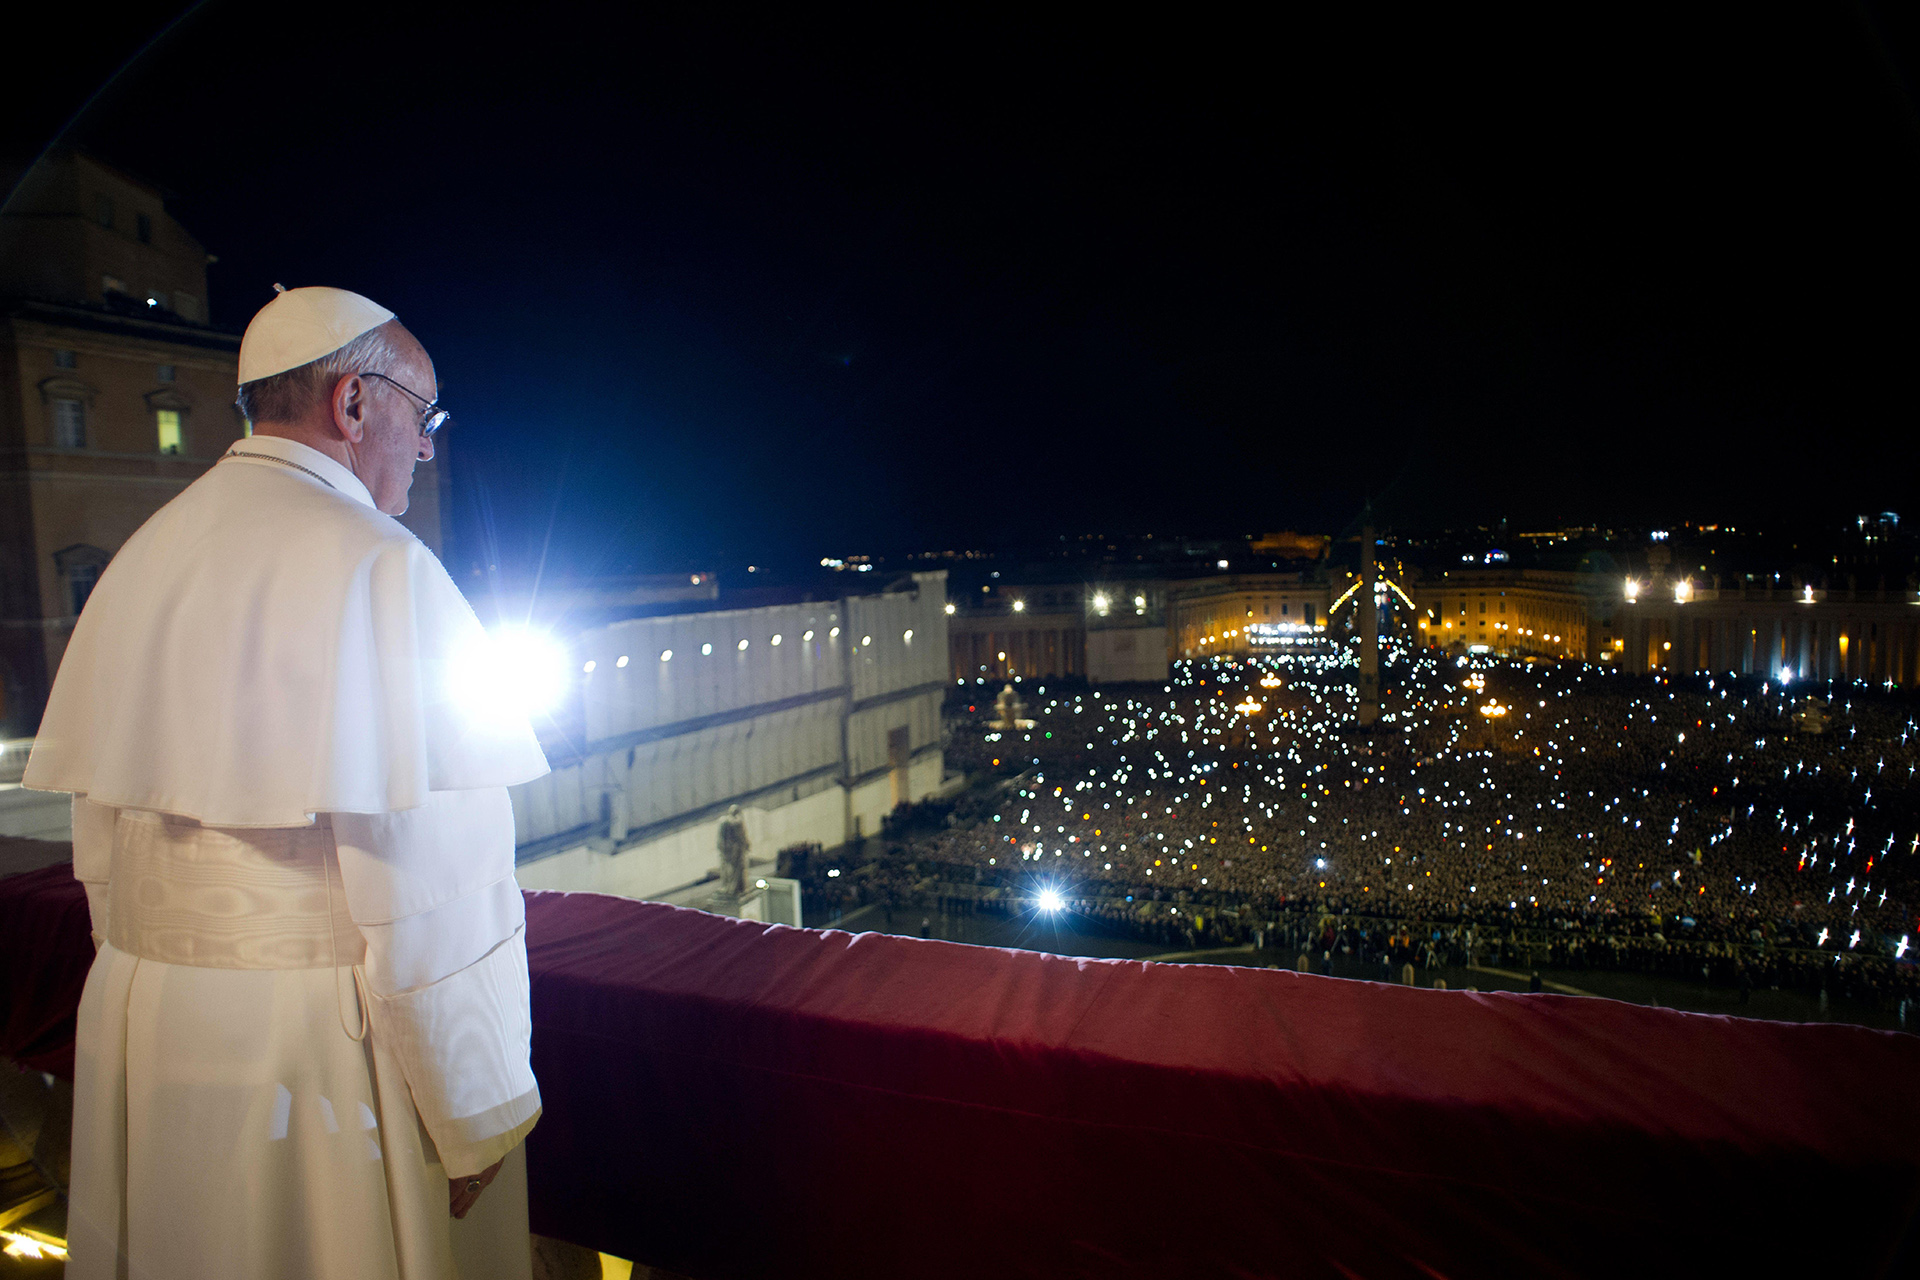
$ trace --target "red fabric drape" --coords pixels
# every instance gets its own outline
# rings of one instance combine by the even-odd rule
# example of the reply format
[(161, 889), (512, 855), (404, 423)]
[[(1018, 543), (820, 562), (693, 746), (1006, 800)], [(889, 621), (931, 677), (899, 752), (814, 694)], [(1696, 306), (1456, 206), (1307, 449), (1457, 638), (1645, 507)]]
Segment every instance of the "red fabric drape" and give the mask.
[(33, 1069), (72, 1079), (75, 1017), (82, 988), (93, 959), (89, 915), (83, 888), (74, 880), (70, 862), (0, 879), (0, 963), (5, 967), (0, 982), (0, 1055)]
[[(534, 1229), (697, 1276), (1604, 1276), (1663, 1274), (1894, 1274), (1913, 1264), (1920, 1190), (1920, 1038), (1837, 1025), (1792, 1025), (1693, 1015), (1574, 997), (1427, 991), (1264, 970), (1077, 959), (901, 938), (766, 926), (595, 894), (527, 894), (536, 1068), (547, 1110), (528, 1144)], [(0, 881), (0, 1053), (51, 1069), (71, 1060), (72, 1013), (90, 953), (83, 895), (65, 867)]]
[(1792, 1025), (1678, 1013), (1595, 999), (1421, 990), (1266, 970), (1077, 959), (886, 936), (798, 930), (594, 895), (529, 895), (535, 1062), (548, 1110), (529, 1144), (535, 1229), (699, 1276), (1600, 1276), (1696, 1274), (1876, 1274), (1892, 1267), (1920, 1191), (1920, 1039), (1841, 1025)]

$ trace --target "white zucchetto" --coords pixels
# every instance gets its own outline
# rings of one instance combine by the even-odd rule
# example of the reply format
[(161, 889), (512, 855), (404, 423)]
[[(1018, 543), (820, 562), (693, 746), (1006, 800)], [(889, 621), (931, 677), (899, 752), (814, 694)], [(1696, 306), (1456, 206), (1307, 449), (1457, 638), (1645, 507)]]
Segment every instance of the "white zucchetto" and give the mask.
[(243, 384), (284, 372), (320, 359), (395, 317), (393, 313), (359, 294), (331, 287), (305, 287), (288, 290), (276, 284), (277, 295), (253, 317), (244, 334), (239, 355), (238, 381)]

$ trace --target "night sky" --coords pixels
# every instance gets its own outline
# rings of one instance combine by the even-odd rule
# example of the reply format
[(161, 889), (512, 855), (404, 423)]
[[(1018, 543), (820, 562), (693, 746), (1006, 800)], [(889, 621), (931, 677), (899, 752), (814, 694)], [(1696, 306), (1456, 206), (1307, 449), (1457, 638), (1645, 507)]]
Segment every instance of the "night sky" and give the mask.
[(1911, 11), (1848, 5), (1694, 25), (1609, 8), (1551, 26), (1358, 10), (1338, 29), (1250, 25), (1244, 16), (922, 15), (656, 13), (651, 19), (565, 4), (413, 17), (385, 5), (312, 7), (292, 30), (281, 7), (213, 0), (147, 47), (84, 112), (81, 104), (178, 11), (70, 23), (63, 8), (37, 37), (63, 53), (42, 81), (8, 84), (7, 146), (17, 156), (65, 135), (168, 191), (172, 212), (211, 249), (215, 322), (239, 329), (277, 281), (352, 287), (393, 308), (430, 348), (453, 412), (459, 557), (524, 567), (550, 539), (554, 566), (578, 572), (815, 560), (822, 555), (1001, 546), (1090, 530), (1219, 532), (1347, 527), (1364, 498), (1397, 526), (1818, 518), (1914, 504), (1920, 284), (1920, 130)]

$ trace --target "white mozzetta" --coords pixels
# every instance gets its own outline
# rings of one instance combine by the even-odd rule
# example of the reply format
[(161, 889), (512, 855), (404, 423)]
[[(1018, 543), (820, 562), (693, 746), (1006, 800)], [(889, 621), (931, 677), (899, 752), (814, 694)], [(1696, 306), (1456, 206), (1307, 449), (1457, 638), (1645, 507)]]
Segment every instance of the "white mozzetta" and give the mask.
[(100, 804), (168, 813), (223, 827), (304, 825), (318, 812), (376, 814), (420, 808), (434, 792), (507, 786), (545, 774), (548, 766), (528, 723), (485, 697), (485, 683), (462, 674), (486, 670), (490, 644), (473, 612), (431, 552), (398, 522), (374, 509), (364, 486), (345, 468), (317, 451), (284, 439), (256, 436), (240, 441), (226, 458), (143, 525), (105, 570), (67, 648), (23, 782), (28, 787), (86, 794)]

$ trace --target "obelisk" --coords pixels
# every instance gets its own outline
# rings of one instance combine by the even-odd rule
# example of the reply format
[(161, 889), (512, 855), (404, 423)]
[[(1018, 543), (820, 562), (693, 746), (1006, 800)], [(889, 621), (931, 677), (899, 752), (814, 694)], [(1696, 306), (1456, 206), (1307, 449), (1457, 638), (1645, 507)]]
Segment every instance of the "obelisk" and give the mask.
[(1358, 723), (1363, 727), (1372, 726), (1379, 719), (1379, 674), (1378, 611), (1375, 594), (1376, 575), (1375, 554), (1375, 532), (1369, 515), (1361, 530), (1361, 583), (1358, 615), (1361, 640)]

